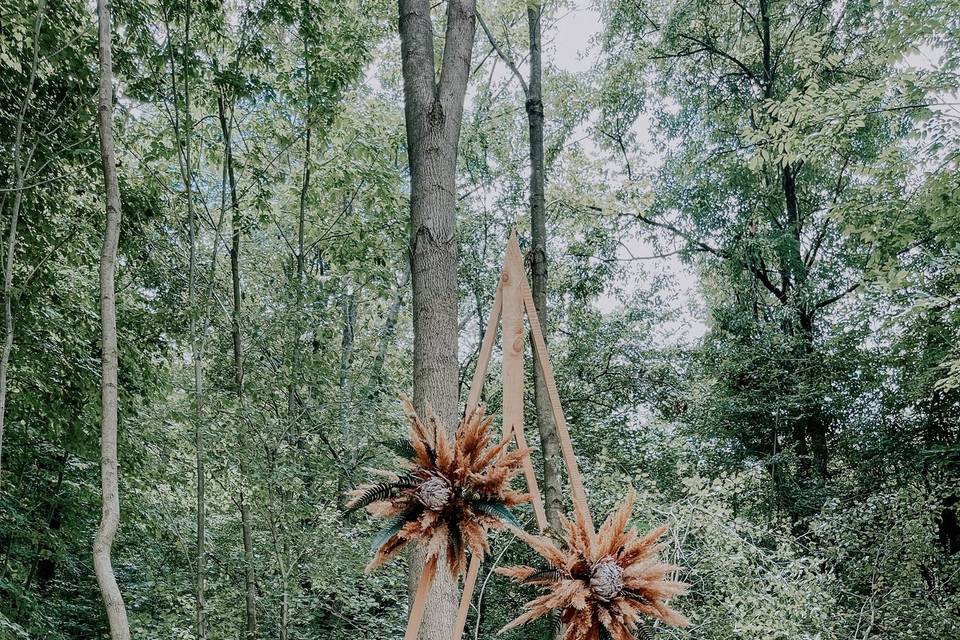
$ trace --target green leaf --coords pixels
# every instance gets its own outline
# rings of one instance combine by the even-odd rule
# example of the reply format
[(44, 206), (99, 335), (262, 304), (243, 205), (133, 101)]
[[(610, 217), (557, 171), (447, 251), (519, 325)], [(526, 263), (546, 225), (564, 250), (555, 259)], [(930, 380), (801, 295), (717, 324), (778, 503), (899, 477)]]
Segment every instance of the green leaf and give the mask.
[(409, 440), (404, 438), (395, 439), (384, 441), (380, 443), (400, 458), (411, 459), (415, 456), (415, 451)]
[(476, 501), (469, 503), (474, 510), (499, 519), (504, 522), (517, 528), (523, 528), (519, 522), (502, 502), (494, 501)]
[(401, 530), (407, 521), (410, 511), (407, 511), (388, 520), (386, 526), (375, 535), (371, 542), (370, 553), (374, 554), (388, 541)]

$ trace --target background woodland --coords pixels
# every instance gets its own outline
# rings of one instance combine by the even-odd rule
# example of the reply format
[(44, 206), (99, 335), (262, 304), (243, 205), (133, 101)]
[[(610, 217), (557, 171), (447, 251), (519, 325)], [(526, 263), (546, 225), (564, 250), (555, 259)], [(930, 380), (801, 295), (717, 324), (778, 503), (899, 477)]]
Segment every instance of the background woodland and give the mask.
[[(633, 521), (644, 531), (666, 521), (673, 527), (668, 552), (693, 588), (674, 604), (694, 622), (689, 630), (657, 629), (664, 639), (940, 639), (960, 636), (960, 10), (957, 0), (619, 0), (527, 2), (479, 1), (461, 119), (453, 147), (457, 191), (444, 196), (455, 215), (456, 287), (455, 334), (461, 409), (490, 309), (508, 234), (516, 227), (545, 322), (558, 385), (597, 520), (633, 486), (639, 492)], [(413, 303), (411, 281), (411, 178), (405, 100), (397, 4), (378, 0), (115, 0), (113, 9), (114, 121), (123, 212), (118, 264), (120, 524), (113, 559), (135, 639), (400, 638), (408, 603), (406, 560), (364, 576), (374, 521), (343, 513), (343, 493), (365, 480), (367, 467), (391, 466), (390, 442), (406, 432), (398, 397), (414, 388)], [(97, 30), (91, 3), (74, 0), (0, 0), (0, 215), (5, 340), (0, 368), (0, 639), (108, 637), (90, 551), (99, 516), (100, 337), (98, 259), (103, 233), (103, 185), (97, 136)], [(492, 638), (532, 594), (490, 571), (494, 565), (522, 563), (530, 554), (509, 533), (498, 533), (482, 570), (467, 629), (470, 638)], [(527, 357), (527, 425), (552, 517), (569, 508), (532, 361)], [(554, 62), (570, 53), (561, 33), (586, 15), (598, 25), (585, 63), (576, 71)], [(442, 2), (433, 9), (437, 68), (442, 60), (448, 14)], [(509, 632), (505, 638), (551, 637), (548, 622)], [(485, 400), (494, 412), (500, 403), (496, 355)]]

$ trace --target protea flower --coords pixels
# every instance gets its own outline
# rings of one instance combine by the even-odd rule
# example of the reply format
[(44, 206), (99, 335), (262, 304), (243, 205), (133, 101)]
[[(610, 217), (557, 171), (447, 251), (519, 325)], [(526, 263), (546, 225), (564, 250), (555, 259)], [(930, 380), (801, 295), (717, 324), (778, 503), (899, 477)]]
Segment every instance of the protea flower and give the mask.
[(527, 495), (509, 489), (510, 479), (518, 473), (528, 449), (507, 451), (509, 439), (493, 445), (490, 428), (493, 420), (481, 405), (461, 421), (452, 441), (434, 415), (429, 415), (425, 425), (408, 399), (402, 398), (411, 429), (411, 440), (392, 444), (405, 463), (402, 472), (373, 470), (376, 474), (386, 477), (386, 481), (362, 486), (350, 492), (349, 511), (365, 507), (373, 516), (388, 519), (386, 527), (375, 536), (371, 550), (374, 556), (367, 568), (368, 572), (389, 560), (410, 542), (422, 545), (428, 549), (428, 558), (444, 556), (453, 575), (457, 576), (466, 566), (466, 550), (482, 558), (488, 547), (485, 530), (502, 527), (505, 522), (519, 526), (508, 509), (529, 499)]
[(515, 532), (547, 561), (544, 567), (517, 566), (497, 569), (497, 572), (523, 583), (536, 585), (547, 591), (525, 605), (526, 612), (504, 627), (501, 633), (557, 610), (557, 622), (566, 625), (564, 640), (633, 640), (635, 636), (650, 637), (651, 633), (642, 618), (656, 619), (673, 626), (687, 626), (689, 621), (666, 604), (669, 599), (686, 591), (687, 584), (666, 578), (676, 567), (659, 561), (659, 540), (668, 527), (662, 526), (640, 537), (633, 527), (626, 529), (635, 498), (632, 491), (624, 504), (606, 520), (593, 541), (581, 516), (574, 524), (564, 518), (565, 541), (562, 548), (548, 538), (530, 535), (522, 531)]

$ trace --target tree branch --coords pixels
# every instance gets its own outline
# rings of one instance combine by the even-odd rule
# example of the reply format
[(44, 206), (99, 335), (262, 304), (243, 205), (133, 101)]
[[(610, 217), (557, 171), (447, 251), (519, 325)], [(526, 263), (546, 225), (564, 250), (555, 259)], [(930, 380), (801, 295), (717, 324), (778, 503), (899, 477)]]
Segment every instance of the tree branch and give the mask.
[(483, 19), (481, 14), (477, 11), (477, 20), (494, 50), (505, 63), (519, 82), (525, 95), (529, 95), (529, 89), (525, 80), (511, 57), (503, 50), (495, 39), (492, 33)]

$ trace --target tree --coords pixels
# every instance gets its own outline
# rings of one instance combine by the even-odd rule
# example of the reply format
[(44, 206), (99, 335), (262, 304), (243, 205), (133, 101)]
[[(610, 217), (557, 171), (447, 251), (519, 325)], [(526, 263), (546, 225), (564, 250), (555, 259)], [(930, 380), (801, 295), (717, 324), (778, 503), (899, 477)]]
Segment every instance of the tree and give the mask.
[[(874, 185), (893, 177), (875, 171), (884, 161), (884, 151), (906, 133), (893, 122), (918, 106), (891, 64), (907, 45), (872, 29), (879, 11), (867, 2), (846, 3), (835, 13), (829, 0), (806, 3), (760, 0), (755, 7), (694, 1), (677, 10), (667, 3), (611, 3), (610, 29), (607, 35), (609, 94), (606, 119), (622, 151), (625, 135), (645, 98), (657, 106), (659, 118), (655, 130), (666, 150), (663, 165), (650, 174), (650, 196), (640, 196), (641, 176), (632, 175), (625, 150), (627, 182), (617, 195), (618, 205), (637, 208), (628, 216), (673, 242), (698, 261), (711, 284), (714, 325), (701, 359), (705, 374), (716, 377), (717, 403), (697, 411), (717, 434), (735, 444), (738, 455), (764, 461), (776, 486), (776, 505), (798, 519), (818, 511), (832, 474), (833, 436), (844, 409), (832, 388), (852, 374), (847, 356), (855, 347), (856, 333), (838, 328), (832, 321), (867, 278), (865, 247), (843, 232), (840, 218), (860, 200), (862, 174)], [(656, 78), (649, 87), (638, 69), (655, 70)], [(629, 88), (637, 78), (646, 88)]]
[(5, 337), (0, 360), (0, 471), (2, 471), (2, 452), (4, 425), (5, 420), (9, 362), (14, 340), (13, 281), (17, 239), (17, 229), (25, 182), (36, 147), (24, 154), (23, 133), (24, 123), (33, 93), (39, 60), (40, 42), (40, 32), (44, 17), (45, 2), (40, 1), (37, 6), (34, 23), (32, 59), (30, 64), (29, 79), (16, 122), (13, 149), (13, 159), (15, 179), (14, 189), (14, 199), (8, 224), (6, 255), (4, 269), (3, 296), (4, 300), (4, 331)]
[(111, 18), (109, 0), (97, 0), (98, 18), (100, 77), (98, 120), (106, 209), (106, 222), (100, 261), (100, 290), (102, 333), (101, 424), (101, 476), (102, 508), (101, 521), (94, 540), (93, 549), (94, 567), (109, 621), (112, 640), (129, 640), (130, 633), (126, 610), (111, 561), (111, 550), (118, 527), (120, 511), (118, 477), (118, 361), (115, 275), (120, 229), (121, 206), (113, 132), (113, 76), (111, 42)]
[[(475, 31), (475, 3), (471, 0), (453, 0), (447, 5), (445, 38), (438, 81), (435, 73), (433, 28), (430, 2), (426, 0), (400, 0), (399, 15), (408, 159), (410, 172), (410, 254), (413, 301), (414, 352), (413, 357), (414, 403), (419, 411), (425, 411), (428, 403), (448, 428), (455, 428), (458, 414), (458, 313), (456, 207), (456, 173), (458, 144)], [(441, 569), (433, 586), (420, 634), (424, 640), (439, 640), (449, 634), (456, 614), (457, 592), (456, 583), (445, 569)], [(415, 591), (423, 560), (422, 554), (415, 554), (410, 573), (410, 592)]]
[[(543, 7), (541, 2), (530, 2), (526, 7), (529, 43), (528, 81), (524, 79), (510, 51), (506, 51), (481, 17), (479, 21), (492, 47), (503, 60), (522, 87), (529, 129), (529, 208), (532, 246), (527, 257), (531, 271), (532, 293), (538, 317), (546, 333), (548, 327), (547, 302), (548, 263), (545, 190), (544, 107), (542, 91), (542, 29)], [(534, 389), (537, 420), (543, 464), (543, 498), (549, 524), (554, 531), (561, 531), (560, 518), (563, 512), (560, 446), (543, 372), (536, 353), (534, 351)]]

